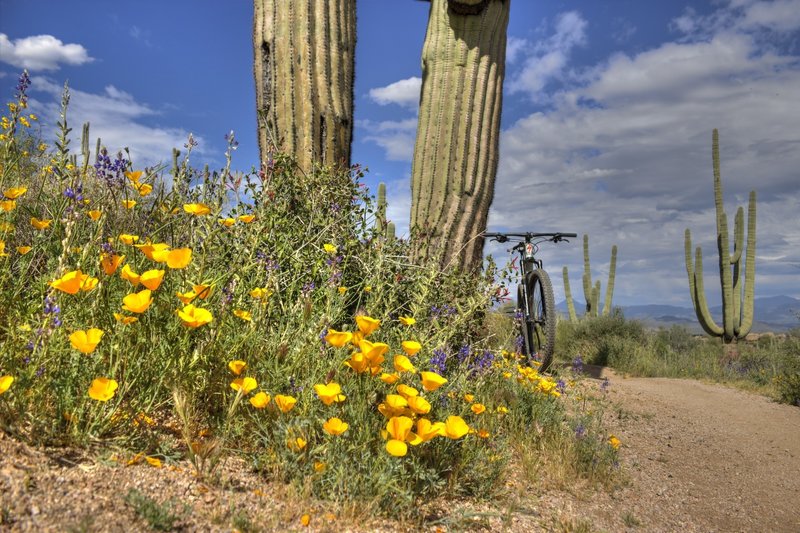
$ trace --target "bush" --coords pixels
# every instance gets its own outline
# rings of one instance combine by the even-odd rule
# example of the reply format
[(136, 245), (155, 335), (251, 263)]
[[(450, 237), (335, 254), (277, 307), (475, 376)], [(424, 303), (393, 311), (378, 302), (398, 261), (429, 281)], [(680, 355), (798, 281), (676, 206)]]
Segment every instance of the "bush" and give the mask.
[[(211, 476), (224, 453), (244, 453), (264, 475), (310, 486), (317, 497), (356, 501), (396, 515), (414, 508), (417, 499), (439, 493), (488, 496), (501, 485), (513, 440), (535, 420), (554, 434), (564, 430), (565, 410), (559, 399), (564, 387), (483, 340), (485, 314), (495, 293), (492, 267), (479, 276), (414, 264), (408, 259), (415, 242), (386, 238), (374, 229), (374, 201), (362, 181), (361, 167), (298, 172), (291, 157), (275, 153), (265, 169), (244, 174), (230, 171), (235, 138), (230, 135), (226, 167), (215, 173), (191, 168), (192, 138), (168, 175), (158, 168), (139, 170), (126, 153), (113, 158), (103, 149), (91, 159), (84, 143), (81, 160), (68, 151), (67, 92), (64, 97), (60, 139), (40, 167), (17, 141), (25, 98), (23, 87), (0, 139), (1, 189), (3, 193), (0, 292), (0, 425), (19, 437), (43, 444), (112, 440), (128, 449), (186, 454), (201, 476)], [(179, 420), (182, 445), (169, 440), (175, 414)]]

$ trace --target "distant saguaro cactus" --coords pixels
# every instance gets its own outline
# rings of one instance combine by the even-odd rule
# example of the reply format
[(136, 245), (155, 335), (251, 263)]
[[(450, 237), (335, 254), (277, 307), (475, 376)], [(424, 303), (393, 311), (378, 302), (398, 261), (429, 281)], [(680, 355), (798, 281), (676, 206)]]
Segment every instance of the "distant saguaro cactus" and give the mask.
[(349, 165), (352, 136), (354, 65), (356, 34), (356, 0), (254, 0), (254, 71), (258, 120), (258, 138), (261, 160), (265, 161), (273, 147), (293, 154), (302, 170), (310, 170), (315, 162), (330, 165)]
[(411, 231), (425, 238), (428, 245), (417, 249), (417, 258), (433, 255), (433, 250), (441, 250), (448, 263), (470, 271), (481, 267), (482, 261), (483, 237), (476, 237), (485, 230), (489, 207), (492, 203), (498, 159), (498, 147), (510, 0), (432, 0), (422, 56), (423, 77), (418, 124), (411, 175), (412, 190)]
[(562, 270), (565, 295), (566, 300), (568, 309), (569, 318), (571, 322), (577, 322), (577, 315), (575, 310), (574, 303), (572, 298), (570, 286), (569, 281), (568, 270), (565, 265)]
[(712, 134), (712, 164), (713, 170), (717, 237), (722, 298), (723, 326), (717, 325), (709, 311), (704, 290), (701, 246), (696, 248), (694, 266), (692, 262), (692, 246), (690, 229), (685, 230), (685, 251), (686, 265), (692, 302), (700, 325), (710, 335), (722, 338), (724, 343), (730, 343), (747, 335), (752, 327), (753, 317), (755, 268), (756, 194), (753, 190), (749, 193), (747, 238), (747, 249), (745, 257), (744, 276), (742, 276), (742, 257), (744, 249), (744, 207), (738, 207), (734, 223), (734, 250), (731, 255), (727, 216), (724, 210), (721, 181), (718, 132), (715, 128)]
[(387, 204), (386, 199), (386, 187), (385, 183), (381, 182), (378, 187), (376, 218), (376, 228), (379, 233), (384, 233), (385, 235), (387, 222), (386, 215)]
[[(601, 285), (599, 279), (592, 285), (589, 254), (589, 239), (588, 234), (584, 234), (583, 239), (584, 268), (583, 281), (584, 294), (586, 301), (586, 315), (595, 317), (600, 314), (599, 305), (599, 301), (601, 289)], [(602, 312), (602, 316), (608, 316), (612, 308), (613, 290), (614, 289), (617, 251), (617, 246), (613, 244), (611, 252), (611, 257), (605, 299)]]

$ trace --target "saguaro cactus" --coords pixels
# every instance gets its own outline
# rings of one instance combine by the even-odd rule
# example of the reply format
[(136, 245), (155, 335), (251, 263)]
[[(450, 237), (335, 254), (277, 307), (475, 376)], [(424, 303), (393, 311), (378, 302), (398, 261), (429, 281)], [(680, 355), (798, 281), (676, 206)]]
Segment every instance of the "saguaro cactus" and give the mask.
[(498, 157), (498, 146), (503, 84), (505, 69), (506, 34), (511, 0), (432, 0), (422, 56), (423, 79), (420, 103), (419, 118), (411, 176), (412, 190), (411, 231), (425, 238), (428, 246), (419, 247), (418, 258), (430, 255), (432, 249), (441, 250), (447, 263), (468, 270), (478, 269), (482, 263), (483, 238), (477, 236), (484, 230), (493, 196)]
[[(747, 237), (747, 250), (745, 256), (744, 276), (742, 273), (742, 257), (744, 249), (744, 207), (738, 207), (734, 223), (734, 252), (730, 254), (730, 246), (727, 216), (724, 210), (721, 181), (718, 130), (714, 129), (712, 135), (712, 164), (713, 170), (717, 237), (722, 298), (723, 326), (717, 325), (709, 311), (704, 290), (701, 246), (696, 248), (694, 265), (692, 261), (692, 246), (690, 229), (685, 230), (685, 251), (686, 265), (692, 302), (700, 325), (709, 335), (721, 337), (725, 343), (729, 343), (748, 334), (752, 326), (754, 293), (755, 269), (756, 193), (752, 190), (749, 195)], [(745, 282), (742, 287), (742, 276)]]
[(571, 322), (577, 322), (577, 317), (574, 305), (572, 298), (568, 274), (568, 270), (565, 265), (562, 270), (565, 295), (566, 300), (568, 309), (569, 318)]
[(378, 187), (376, 218), (376, 228), (379, 233), (385, 234), (387, 222), (386, 215), (387, 204), (386, 199), (386, 187), (385, 183), (381, 182)]
[[(592, 285), (589, 254), (589, 241), (588, 234), (584, 234), (583, 239), (584, 271), (582, 280), (586, 305), (586, 315), (595, 317), (599, 315), (599, 301), (601, 289), (601, 285), (599, 279)], [(613, 291), (615, 280), (616, 261), (617, 253), (617, 246), (613, 244), (611, 252), (611, 257), (605, 299), (602, 312), (602, 316), (608, 316), (612, 308)]]
[(258, 119), (258, 143), (262, 162), (266, 160), (272, 148), (278, 148), (295, 155), (301, 169), (310, 170), (315, 162), (331, 165), (349, 165), (352, 134), (354, 63), (356, 36), (356, 0), (254, 0), (254, 70)]

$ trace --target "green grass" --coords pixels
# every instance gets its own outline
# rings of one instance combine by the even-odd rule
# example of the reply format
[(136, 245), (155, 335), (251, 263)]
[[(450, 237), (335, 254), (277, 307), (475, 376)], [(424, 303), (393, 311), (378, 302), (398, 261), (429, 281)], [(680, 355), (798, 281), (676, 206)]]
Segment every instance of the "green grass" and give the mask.
[[(244, 457), (266, 478), (283, 482), (310, 496), (413, 520), (419, 502), (441, 497), (491, 498), (500, 491), (509, 472), (521, 459), (520, 442), (559, 459), (541, 464), (574, 463), (573, 476), (601, 476), (614, 460), (602, 429), (570, 406), (570, 391), (522, 364), (505, 339), (490, 335), (490, 306), (497, 293), (493, 264), (481, 275), (439, 270), (434, 263), (418, 265), (409, 260), (416, 241), (386, 238), (375, 229), (375, 207), (360, 167), (299, 172), (290, 156), (275, 153), (264, 171), (231, 172), (234, 138), (225, 153), (227, 165), (219, 171), (193, 169), (191, 147), (176, 156), (172, 169), (140, 167), (126, 154), (91, 153), (85, 143), (76, 154), (69, 145), (68, 94), (65, 90), (59, 138), (48, 148), (23, 124), (25, 95), (20, 93), (4, 121), (0, 141), (0, 190), (5, 198), (0, 218), (4, 254), (0, 259), (0, 427), (18, 438), (42, 445), (111, 445), (146, 455), (190, 460), (201, 477), (213, 483), (217, 465), (231, 453)], [(316, 395), (316, 386), (339, 383), (342, 397), (327, 405)], [(577, 423), (586, 423), (593, 447), (570, 445)], [(132, 505), (156, 521), (164, 509), (132, 495)], [(332, 329), (365, 336), (338, 347), (325, 338)], [(441, 388), (426, 390), (420, 371), (436, 371), (448, 380)], [(328, 434), (324, 424), (335, 416), (350, 425), (342, 435)], [(381, 323), (375, 332), (366, 332), (356, 317), (369, 315)], [(402, 341), (417, 340), (423, 349), (404, 360)], [(424, 436), (420, 420), (428, 420), (437, 429)], [(278, 405), (280, 396), (297, 402), (290, 408)], [(131, 299), (150, 283), (139, 304)]]

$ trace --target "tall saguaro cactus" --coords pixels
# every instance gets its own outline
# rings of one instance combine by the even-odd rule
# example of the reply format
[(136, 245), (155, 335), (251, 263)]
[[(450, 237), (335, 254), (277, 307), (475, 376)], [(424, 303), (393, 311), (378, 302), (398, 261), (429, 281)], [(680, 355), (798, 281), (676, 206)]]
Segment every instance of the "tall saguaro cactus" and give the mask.
[(753, 318), (755, 267), (756, 195), (755, 191), (750, 191), (748, 207), (747, 246), (745, 257), (744, 274), (742, 272), (742, 259), (744, 248), (744, 207), (738, 207), (734, 223), (734, 251), (730, 253), (730, 246), (727, 216), (724, 211), (720, 167), (718, 130), (714, 128), (712, 136), (712, 161), (714, 180), (717, 237), (722, 298), (723, 322), (721, 326), (715, 322), (709, 311), (704, 290), (701, 246), (696, 248), (694, 265), (692, 261), (692, 246), (690, 229), (685, 230), (685, 257), (691, 297), (700, 326), (710, 335), (721, 337), (725, 343), (729, 343), (748, 334), (752, 326)]
[(330, 165), (349, 165), (353, 123), (353, 94), (356, 33), (356, 0), (254, 0), (254, 21), (253, 38), (259, 149), (262, 162), (266, 160), (272, 146), (295, 155), (301, 168), (310, 171), (314, 162)]
[(483, 239), (477, 235), (484, 231), (493, 196), (499, 149), (499, 134), (505, 66), (506, 32), (509, 18), (510, 0), (431, 0), (429, 19), (422, 55), (423, 81), (411, 180), (412, 186), (411, 230), (426, 238), (428, 246), (419, 248), (419, 256), (431, 255), (433, 249), (441, 250), (446, 261), (468, 271), (479, 268), (482, 262)]

